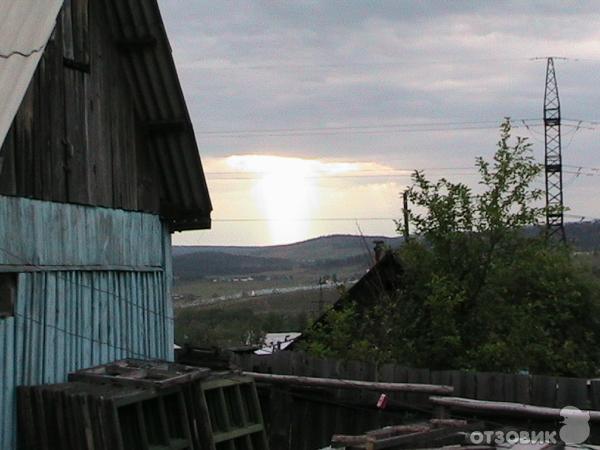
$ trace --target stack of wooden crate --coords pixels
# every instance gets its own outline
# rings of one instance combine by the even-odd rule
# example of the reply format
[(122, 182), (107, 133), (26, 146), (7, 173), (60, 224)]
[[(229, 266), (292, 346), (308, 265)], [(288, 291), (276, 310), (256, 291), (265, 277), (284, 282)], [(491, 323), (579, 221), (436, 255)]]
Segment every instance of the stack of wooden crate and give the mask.
[(69, 383), (19, 388), (19, 433), (22, 449), (105, 450), (168, 450), (173, 449), (206, 450), (268, 450), (267, 442), (256, 389), (252, 379), (227, 372), (216, 373), (207, 369), (162, 362), (152, 362), (136, 360), (125, 360), (81, 371), (69, 375)]

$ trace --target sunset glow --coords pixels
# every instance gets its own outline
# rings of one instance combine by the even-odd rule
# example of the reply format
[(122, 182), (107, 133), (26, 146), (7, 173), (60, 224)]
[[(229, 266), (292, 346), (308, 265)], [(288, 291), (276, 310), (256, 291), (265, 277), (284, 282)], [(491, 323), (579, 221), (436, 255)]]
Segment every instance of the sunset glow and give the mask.
[[(264, 244), (282, 244), (310, 238), (325, 234), (358, 232), (357, 222), (364, 231), (372, 233), (394, 233), (393, 222), (354, 220), (369, 216), (397, 216), (397, 204), (383, 199), (395, 199), (401, 188), (396, 178), (397, 171), (377, 163), (361, 161), (339, 161), (281, 156), (272, 154), (239, 154), (206, 161), (205, 166), (215, 208), (213, 228), (213, 235), (228, 234), (242, 242), (254, 242)], [(232, 233), (232, 230), (243, 230), (242, 234)], [(194, 237), (190, 235), (188, 242), (195, 242)]]
[(304, 239), (309, 235), (311, 226), (310, 220), (319, 209), (318, 181), (321, 175), (346, 173), (357, 169), (356, 165), (345, 163), (325, 163), (314, 160), (265, 155), (244, 155), (231, 157), (226, 160), (232, 169), (242, 172), (255, 174), (257, 177), (252, 189), (255, 201), (263, 216), (267, 220), (269, 233), (273, 242), (291, 242)]

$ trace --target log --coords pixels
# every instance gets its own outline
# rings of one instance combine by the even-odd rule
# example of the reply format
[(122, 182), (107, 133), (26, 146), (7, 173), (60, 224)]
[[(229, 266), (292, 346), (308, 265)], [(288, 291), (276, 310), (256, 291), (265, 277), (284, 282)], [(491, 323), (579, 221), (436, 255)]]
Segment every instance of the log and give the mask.
[(452, 427), (460, 427), (468, 425), (467, 421), (466, 420), (456, 419), (430, 419), (429, 423), (430, 423), (433, 428)]
[(405, 434), (415, 433), (429, 431), (432, 427), (425, 425), (397, 425), (393, 426), (389, 426), (376, 430), (369, 431), (365, 433), (366, 436), (374, 438), (379, 439)]
[(244, 375), (252, 377), (259, 382), (288, 384), (312, 387), (322, 387), (338, 389), (359, 389), (375, 391), (396, 392), (409, 392), (433, 394), (453, 394), (453, 386), (410, 383), (398, 383), (376, 382), (326, 378), (307, 377), (288, 375), (280, 375), (251, 372), (243, 372)]
[[(429, 398), (432, 403), (458, 410), (470, 412), (491, 413), (509, 416), (523, 416), (539, 418), (560, 419), (561, 417), (559, 408), (544, 407), (518, 403), (486, 401), (455, 397), (441, 397), (433, 396)], [(582, 412), (588, 413), (592, 421), (600, 421), (600, 411), (587, 410)]]
[(336, 434), (332, 436), (331, 443), (334, 444), (342, 444), (345, 446), (357, 446), (366, 444), (369, 440), (367, 436), (363, 435), (340, 435)]
[(398, 449), (404, 448), (408, 449), (413, 448), (420, 448), (430, 446), (446, 446), (456, 444), (462, 444), (464, 440), (463, 432), (477, 429), (479, 427), (478, 423), (460, 427), (432, 429), (427, 431), (405, 434), (379, 439), (374, 442), (367, 442), (367, 449), (371, 450), (379, 450), (391, 448)]

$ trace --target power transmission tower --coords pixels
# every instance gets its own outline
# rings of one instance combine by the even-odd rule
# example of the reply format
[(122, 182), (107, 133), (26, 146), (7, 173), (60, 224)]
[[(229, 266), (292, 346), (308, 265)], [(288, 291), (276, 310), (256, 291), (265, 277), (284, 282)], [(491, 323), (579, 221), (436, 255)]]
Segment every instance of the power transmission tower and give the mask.
[(563, 200), (562, 160), (561, 149), (561, 122), (560, 103), (557, 83), (554, 66), (554, 59), (550, 56), (547, 60), (546, 80), (544, 102), (545, 148), (545, 176), (546, 198), (546, 214), (547, 236), (551, 239), (556, 239), (564, 242), (566, 238), (564, 229)]

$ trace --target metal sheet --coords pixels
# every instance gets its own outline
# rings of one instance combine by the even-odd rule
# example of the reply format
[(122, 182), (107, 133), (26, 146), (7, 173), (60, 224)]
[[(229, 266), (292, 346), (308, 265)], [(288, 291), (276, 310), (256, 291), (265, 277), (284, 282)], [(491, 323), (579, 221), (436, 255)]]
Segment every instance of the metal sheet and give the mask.
[(0, 145), (4, 140), (36, 69), (46, 44), (54, 28), (57, 16), (64, 0), (0, 0)]

